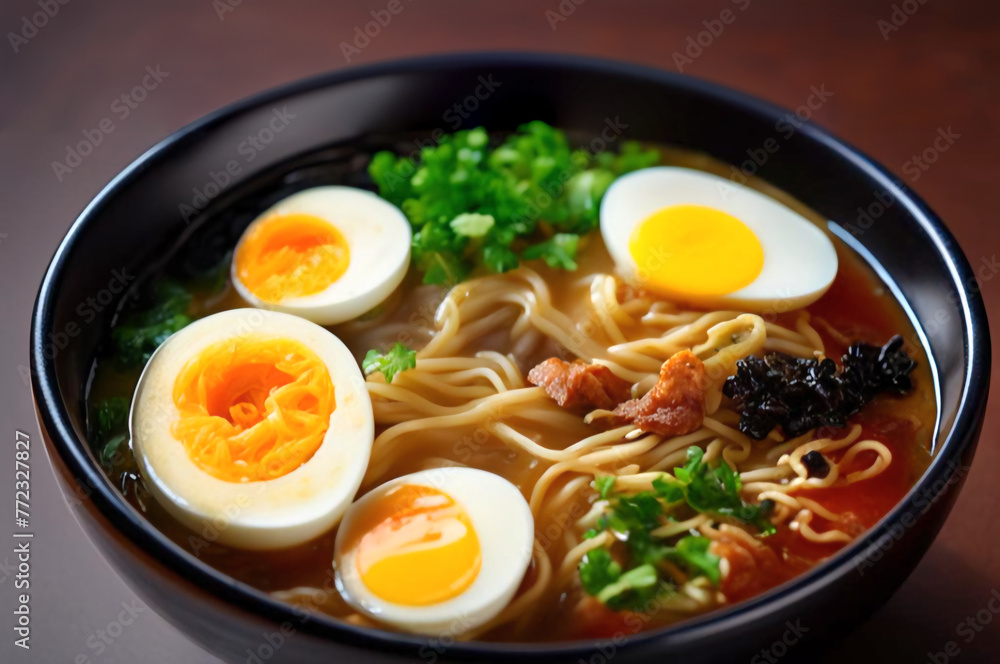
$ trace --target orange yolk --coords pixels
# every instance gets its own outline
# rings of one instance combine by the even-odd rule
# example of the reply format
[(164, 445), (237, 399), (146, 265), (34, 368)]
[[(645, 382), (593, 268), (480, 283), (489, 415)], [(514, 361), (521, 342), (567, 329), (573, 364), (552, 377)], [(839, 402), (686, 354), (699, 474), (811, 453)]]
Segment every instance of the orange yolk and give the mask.
[(174, 383), (173, 400), (180, 414), (171, 431), (198, 467), (217, 478), (233, 482), (268, 480), (283, 476), (309, 460), (322, 444), (335, 406), (334, 389), (327, 367), (311, 350), (295, 340), (251, 336), (222, 341), (208, 347), (185, 364)]
[(763, 247), (753, 231), (737, 218), (713, 208), (697, 205), (677, 205), (660, 209), (638, 224), (630, 236), (629, 250), (638, 268), (639, 277), (644, 285), (670, 296), (718, 296), (732, 293), (750, 284), (761, 274), (764, 262)]
[(242, 240), (235, 257), (237, 276), (247, 289), (262, 300), (268, 302), (279, 302), (285, 299), (310, 295), (323, 291), (340, 278), (347, 269), (350, 259), (349, 245), (340, 232), (330, 223), (314, 215), (294, 213), (269, 217), (254, 225)]
[(397, 604), (411, 606), (425, 606), (449, 600), (463, 593), (478, 576), (481, 566), (481, 551), (478, 537), (466, 513), (445, 493), (426, 486), (405, 485), (393, 489), (365, 510), (355, 525), (360, 536), (355, 545), (357, 570), (366, 587), (379, 598)]

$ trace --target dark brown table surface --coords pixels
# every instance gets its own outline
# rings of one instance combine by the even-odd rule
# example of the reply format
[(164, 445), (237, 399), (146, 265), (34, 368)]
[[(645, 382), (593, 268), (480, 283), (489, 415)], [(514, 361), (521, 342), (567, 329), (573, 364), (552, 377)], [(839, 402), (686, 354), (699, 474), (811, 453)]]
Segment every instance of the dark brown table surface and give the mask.
[[(581, 53), (612, 57), (675, 70), (678, 53), (726, 8), (736, 17), (692, 62), (683, 63), (684, 73), (713, 80), (792, 108), (805, 102), (813, 85), (834, 93), (813, 118), (908, 180), (954, 231), (973, 265), (982, 267), (982, 293), (994, 317), (1000, 308), (997, 162), (1000, 151), (1000, 5), (994, 0), (857, 0), (850, 2), (736, 0), (624, 2), (581, 0), (561, 0), (481, 2), (402, 0), (404, 9), (349, 64), (424, 54), (464, 50), (509, 49)], [(312, 74), (348, 66), (340, 46), (388, 0), (266, 3), (262, 0), (190, 0), (160, 3), (67, 2), (35, 34), (23, 24), (51, 0), (6, 0), (0, 10), (2, 81), (0, 108), (2, 223), (0, 230), (0, 315), (3, 319), (0, 370), (0, 410), (5, 440), (18, 428), (38, 435), (24, 372), (29, 310), (48, 259), (76, 214), (125, 165), (165, 135), (223, 105), (269, 87)], [(828, 662), (925, 662), (953, 640), (961, 652), (950, 661), (1000, 662), (1000, 617), (980, 631), (959, 630), (962, 623), (984, 610), (1000, 587), (1000, 459), (1000, 419), (993, 412), (987, 420), (977, 457), (958, 504), (930, 552), (898, 594), (859, 631), (829, 646)], [(18, 662), (156, 662), (193, 664), (214, 661), (139, 603), (135, 620), (120, 630), (114, 626), (123, 608), (138, 601), (95, 551), (71, 517), (40, 452), (34, 457), (33, 522), (37, 535), (32, 574), (34, 633), (30, 652), (12, 648), (12, 579), (0, 570), (0, 653), (13, 652), (0, 660)], [(57, 179), (51, 162), (64, 159), (67, 146), (108, 116), (116, 127), (75, 170)], [(110, 105), (140, 81), (149, 65), (169, 74), (124, 120)], [(910, 160), (932, 146), (941, 129), (959, 136), (925, 171)], [(12, 470), (0, 472), (0, 500), (12, 501)], [(11, 555), (8, 545), (1, 546), (0, 562)]]

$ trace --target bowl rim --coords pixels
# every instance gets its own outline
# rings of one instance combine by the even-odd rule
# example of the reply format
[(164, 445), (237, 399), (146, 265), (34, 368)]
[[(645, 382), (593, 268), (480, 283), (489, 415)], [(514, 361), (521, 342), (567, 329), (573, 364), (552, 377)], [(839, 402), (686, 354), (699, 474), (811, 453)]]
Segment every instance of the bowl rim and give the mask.
[[(476, 51), (390, 60), (322, 73), (271, 88), (229, 104), (178, 129), (139, 156), (108, 183), (80, 213), (55, 251), (38, 291), (31, 320), (30, 361), (32, 392), (41, 425), (76, 482), (84, 482), (95, 507), (121, 535), (150, 557), (238, 611), (279, 624), (291, 620), (298, 631), (351, 646), (413, 656), (436, 641), (430, 638), (356, 626), (324, 614), (313, 614), (303, 623), (290, 605), (218, 571), (175, 544), (126, 502), (90, 457), (87, 442), (75, 432), (65, 403), (60, 397), (54, 359), (44, 353), (46, 333), (52, 330), (54, 301), (73, 245), (117, 191), (141, 175), (148, 165), (166, 156), (172, 149), (240, 113), (300, 94), (368, 78), (471, 67), (539, 67), (610, 75), (688, 91), (713, 98), (749, 116), (773, 120), (786, 116), (788, 109), (716, 83), (636, 63), (589, 56), (540, 52)], [(835, 583), (855, 566), (855, 561), (874, 553), (886, 528), (910, 511), (919, 519), (912, 498), (949, 475), (955, 463), (974, 447), (985, 411), (990, 379), (990, 338), (984, 303), (979, 292), (967, 293), (964, 284), (975, 282), (975, 274), (953, 235), (925, 202), (882, 165), (812, 122), (803, 123), (797, 131), (850, 164), (883, 189), (891, 193), (935, 246), (950, 279), (957, 288), (968, 357), (962, 393), (952, 428), (928, 467), (907, 494), (875, 526), (827, 560), (783, 584), (751, 599), (672, 625), (627, 636), (622, 648), (639, 649), (657, 640), (682, 645), (751, 622)], [(437, 645), (434, 651), (456, 659), (505, 656), (579, 657), (591, 652), (607, 638), (548, 643), (471, 641)]]

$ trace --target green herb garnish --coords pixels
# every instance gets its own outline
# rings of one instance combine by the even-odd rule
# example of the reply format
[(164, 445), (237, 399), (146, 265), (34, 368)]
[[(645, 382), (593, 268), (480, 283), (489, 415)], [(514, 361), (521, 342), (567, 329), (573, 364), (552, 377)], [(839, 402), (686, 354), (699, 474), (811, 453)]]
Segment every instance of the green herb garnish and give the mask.
[[(413, 226), (413, 260), (424, 275), (424, 283), (454, 284), (480, 266), (491, 272), (503, 272), (516, 268), (522, 260), (544, 259), (551, 267), (570, 270), (576, 269), (575, 254), (579, 236), (597, 228), (600, 199), (617, 176), (658, 163), (660, 152), (623, 140), (619, 154), (606, 152), (595, 155), (581, 149), (571, 149), (565, 133), (537, 120), (524, 125), (493, 149), (486, 130), (481, 127), (444, 136), (436, 145), (422, 149), (417, 159), (382, 151), (374, 155), (368, 170), (383, 197), (401, 207)], [(539, 223), (545, 221), (546, 234), (539, 233)]]
[(710, 542), (706, 537), (688, 535), (680, 539), (675, 546), (653, 544), (647, 533), (645, 537), (638, 531), (628, 531), (626, 543), (630, 560), (629, 570), (624, 571), (622, 565), (614, 559), (608, 548), (598, 547), (585, 554), (578, 568), (582, 587), (587, 593), (594, 596), (613, 610), (639, 609), (656, 596), (673, 591), (674, 584), (667, 571), (662, 566), (663, 560), (669, 560), (686, 569), (694, 576), (705, 576), (716, 586), (719, 581), (719, 558), (708, 551)]
[(615, 483), (615, 475), (607, 475), (603, 476), (595, 477), (593, 484), (601, 499), (607, 499)]
[(770, 504), (765, 501), (760, 506), (743, 501), (740, 495), (742, 488), (741, 479), (725, 461), (721, 461), (717, 467), (713, 469), (703, 462), (704, 451), (700, 448), (692, 445), (688, 450), (688, 460), (684, 467), (675, 469), (673, 478), (667, 475), (653, 481), (654, 490), (658, 496), (671, 503), (683, 500), (695, 511), (723, 518), (736, 520), (756, 527), (762, 536), (776, 533), (774, 525), (768, 520)]
[(383, 354), (375, 348), (368, 351), (362, 363), (362, 367), (366, 376), (376, 372), (381, 372), (387, 383), (391, 383), (396, 374), (414, 368), (416, 364), (416, 351), (409, 348), (401, 343), (397, 342), (388, 353)]
[(696, 536), (685, 536), (679, 540), (674, 548), (666, 553), (667, 558), (684, 568), (688, 569), (696, 576), (702, 575), (708, 578), (714, 586), (720, 582), (719, 557), (709, 551), (710, 540), (704, 537)]
[(613, 560), (609, 550), (601, 546), (588, 552), (584, 557), (579, 567), (579, 573), (582, 586), (588, 594), (596, 595), (607, 586), (618, 580), (622, 571), (620, 564)]
[(117, 360), (125, 366), (140, 366), (146, 363), (154, 351), (170, 336), (190, 323), (192, 319), (187, 313), (192, 297), (190, 293), (175, 281), (165, 280), (157, 284), (154, 290), (154, 303), (151, 308), (128, 315), (112, 331), (112, 340), (117, 350)]
[(660, 584), (657, 568), (649, 564), (644, 564), (623, 573), (612, 582), (602, 588), (596, 595), (597, 599), (609, 606), (621, 605), (638, 607), (645, 603), (658, 588)]
[(522, 253), (523, 258), (530, 260), (542, 258), (550, 267), (573, 271), (578, 267), (575, 261), (579, 235), (567, 233), (559, 233), (548, 240), (530, 247)]
[(692, 577), (704, 577), (715, 586), (720, 582), (719, 557), (709, 551), (710, 540), (698, 535), (663, 538), (654, 535), (655, 531), (673, 518), (673, 513), (677, 508), (742, 522), (756, 527), (761, 535), (772, 535), (776, 529), (767, 518), (770, 510), (767, 501), (759, 506), (744, 502), (740, 496), (742, 486), (739, 476), (722, 460), (715, 469), (705, 463), (703, 449), (693, 446), (688, 449), (688, 460), (684, 467), (674, 469), (674, 477), (665, 474), (653, 480), (653, 490), (628, 494), (615, 492), (615, 477), (608, 475), (594, 478), (594, 486), (602, 500), (608, 500), (608, 508), (600, 517), (596, 528), (585, 533), (585, 539), (591, 539), (605, 530), (613, 533), (619, 557), (615, 558), (610, 547), (599, 547), (586, 553), (579, 566), (581, 583), (585, 591), (615, 610), (640, 608), (655, 596), (675, 587), (666, 560), (679, 567)]
[(114, 397), (102, 401), (98, 406), (91, 422), (91, 445), (97, 453), (98, 459), (101, 464), (108, 467), (113, 465), (116, 456), (121, 447), (128, 439), (128, 418), (130, 403), (125, 397)]

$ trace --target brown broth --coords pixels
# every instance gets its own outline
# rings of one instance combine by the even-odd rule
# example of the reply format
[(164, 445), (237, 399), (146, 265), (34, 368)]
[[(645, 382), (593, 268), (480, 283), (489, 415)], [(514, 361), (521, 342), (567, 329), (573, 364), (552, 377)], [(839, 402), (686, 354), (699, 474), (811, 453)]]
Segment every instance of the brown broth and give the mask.
[[(867, 265), (837, 238), (833, 238), (840, 261), (838, 276), (826, 295), (807, 309), (832, 358), (846, 350), (838, 334), (880, 345), (894, 334), (902, 334), (919, 365), (914, 374), (915, 389), (904, 397), (881, 397), (852, 420), (863, 427), (864, 435), (884, 442), (893, 452), (893, 463), (880, 476), (857, 484), (810, 493), (834, 511), (852, 513), (861, 528), (869, 528), (903, 497), (929, 463), (936, 404), (928, 361), (903, 310)], [(131, 452), (118, 455), (109, 475), (129, 501), (175, 542), (224, 573), (263, 591), (287, 590), (298, 586), (329, 587), (335, 530), (301, 546), (273, 552), (243, 552), (214, 543), (211, 529), (195, 534), (171, 518), (145, 491)], [(434, 443), (400, 454), (389, 470), (391, 477), (423, 469), (430, 459), (445, 459), (497, 473), (520, 487), (526, 493), (548, 466), (525, 453), (513, 450), (471, 427), (449, 431)], [(397, 306), (388, 323), (366, 332), (349, 331), (344, 326), (332, 328), (360, 360), (368, 349), (400, 340), (417, 349), (431, 337), (435, 308), (445, 293), (438, 287), (419, 285), (419, 277), (411, 272), (387, 306)], [(540, 601), (549, 616), (567, 616), (528, 628), (520, 637), (536, 642), (600, 636), (649, 629), (675, 621), (680, 617), (666, 614), (640, 618), (591, 607), (579, 610), (580, 589), (550, 593)], [(767, 543), (784, 564), (770, 574), (751, 569), (752, 583), (726, 590), (734, 602), (779, 584), (836, 552), (840, 545), (811, 544), (783, 527)], [(588, 286), (581, 282), (586, 275), (612, 272), (612, 262), (597, 233), (581, 242), (578, 272), (570, 274), (532, 265), (548, 280), (556, 307), (572, 316), (584, 316)], [(111, 396), (131, 396), (138, 378), (138, 370), (121, 372), (110, 358), (98, 358), (88, 400), (91, 405)], [(536, 523), (538, 539), (556, 565), (567, 551), (562, 537), (568, 525), (586, 512), (593, 497), (581, 495), (559, 522)], [(563, 448), (593, 432), (582, 420), (577, 428), (534, 426), (532, 435), (550, 448)], [(190, 313), (196, 317), (245, 305), (228, 283), (220, 295), (197, 293)], [(700, 154), (665, 147), (663, 161), (726, 175), (729, 167)], [(825, 220), (789, 196), (758, 180), (748, 183), (825, 227)], [(519, 359), (521, 371), (560, 351), (549, 341)], [(507, 351), (503, 338), (484, 338), (479, 348)], [(792, 324), (793, 313), (778, 313), (773, 320), (780, 324)], [(507, 639), (506, 627), (484, 636), (491, 640)], [(334, 600), (325, 609), (342, 616), (344, 607)]]

